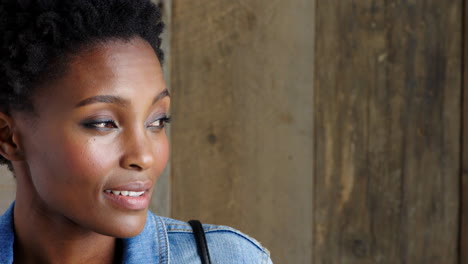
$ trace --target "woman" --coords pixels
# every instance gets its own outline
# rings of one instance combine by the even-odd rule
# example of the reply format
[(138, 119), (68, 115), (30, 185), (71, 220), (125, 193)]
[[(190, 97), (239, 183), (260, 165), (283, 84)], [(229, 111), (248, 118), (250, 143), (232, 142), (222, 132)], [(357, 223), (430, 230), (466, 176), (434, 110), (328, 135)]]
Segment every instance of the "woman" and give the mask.
[[(0, 162), (10, 167), (17, 180), (16, 201), (0, 219), (0, 263), (146, 263), (200, 263), (200, 259), (191, 226), (187, 223), (157, 216), (147, 210), (156, 180), (166, 165), (168, 155), (168, 142), (164, 127), (170, 120), (168, 116), (170, 97), (164, 82), (160, 63), (163, 58), (160, 36), (163, 26), (158, 8), (148, 0), (3, 0), (0, 5), (0, 29), (2, 33), (0, 79)], [(209, 254), (212, 263), (271, 263), (268, 252), (256, 241), (229, 227), (204, 225)]]

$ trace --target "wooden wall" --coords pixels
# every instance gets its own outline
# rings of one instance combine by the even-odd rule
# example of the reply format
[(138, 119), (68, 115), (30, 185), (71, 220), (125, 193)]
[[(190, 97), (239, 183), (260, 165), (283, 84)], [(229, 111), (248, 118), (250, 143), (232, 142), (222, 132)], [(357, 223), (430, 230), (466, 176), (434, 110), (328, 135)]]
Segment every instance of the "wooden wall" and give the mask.
[(172, 66), (171, 75), (173, 124), (171, 124), (173, 153), (171, 165), (172, 181), (172, 217), (183, 219), (198, 218), (206, 222), (234, 226), (259, 240), (272, 251), (276, 263), (310, 263), (312, 258), (312, 215), (313, 179), (312, 175), (313, 147), (313, 102), (314, 2), (307, 0), (281, 1), (259, 0), (240, 1), (220, 0), (176, 1), (172, 0)]
[(211, 0), (193, 1), (173, 0), (172, 63), (173, 114), (175, 118), (172, 128), (172, 216), (181, 219), (200, 218), (204, 221), (235, 226), (262, 241), (271, 251), (276, 263), (460, 263), (460, 192), (462, 96), (462, 0), (362, 1), (297, 0), (291, 1), (217, 1)]
[(463, 92), (462, 99), (462, 135), (461, 139), (462, 143), (462, 149), (461, 182), (461, 211), (461, 220), (460, 251), (461, 262), (459, 263), (468, 264), (468, 63), (468, 5), (465, 0), (464, 7), (464, 39), (463, 44), (464, 50), (462, 58), (464, 60), (462, 64), (463, 68), (463, 84), (462, 88)]
[(460, 158), (462, 5), (461, 0), (365, 1), (318, 1), (317, 8), (315, 102), (315, 138), (314, 242), (314, 263), (458, 263), (458, 255)]

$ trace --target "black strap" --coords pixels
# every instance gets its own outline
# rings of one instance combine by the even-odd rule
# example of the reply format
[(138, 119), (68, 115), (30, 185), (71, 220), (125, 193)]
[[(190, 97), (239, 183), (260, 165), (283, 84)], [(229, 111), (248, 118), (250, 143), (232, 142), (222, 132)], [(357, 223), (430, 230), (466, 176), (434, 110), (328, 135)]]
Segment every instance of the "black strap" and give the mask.
[(195, 239), (197, 245), (198, 253), (200, 257), (202, 264), (211, 264), (210, 256), (209, 255), (208, 246), (206, 240), (205, 233), (202, 226), (201, 222), (197, 220), (191, 220), (188, 222), (192, 227)]

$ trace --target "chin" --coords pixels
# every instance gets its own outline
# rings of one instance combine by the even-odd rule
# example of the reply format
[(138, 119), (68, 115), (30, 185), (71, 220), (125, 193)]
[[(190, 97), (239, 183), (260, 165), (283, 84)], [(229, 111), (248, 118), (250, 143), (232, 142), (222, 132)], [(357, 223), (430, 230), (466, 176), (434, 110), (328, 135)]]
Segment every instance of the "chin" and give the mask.
[(146, 211), (137, 215), (127, 215), (118, 217), (118, 219), (113, 219), (103, 223), (106, 225), (101, 232), (97, 231), (99, 233), (109, 236), (119, 238), (128, 238), (136, 236), (140, 234), (144, 228), (146, 222), (147, 216)]

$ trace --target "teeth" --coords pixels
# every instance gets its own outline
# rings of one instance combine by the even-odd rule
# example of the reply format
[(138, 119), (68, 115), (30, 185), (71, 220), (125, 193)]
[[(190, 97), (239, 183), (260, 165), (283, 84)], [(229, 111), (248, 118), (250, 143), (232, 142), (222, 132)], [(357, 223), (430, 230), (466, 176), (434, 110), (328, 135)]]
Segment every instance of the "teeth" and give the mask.
[(142, 195), (143, 193), (144, 195), (144, 191), (138, 192), (129, 191), (129, 196), (133, 197), (137, 197)]
[(146, 192), (144, 191), (139, 192), (129, 191), (121, 191), (109, 190), (105, 190), (106, 193), (113, 193), (115, 195), (120, 195), (124, 196), (137, 197), (142, 195)]

